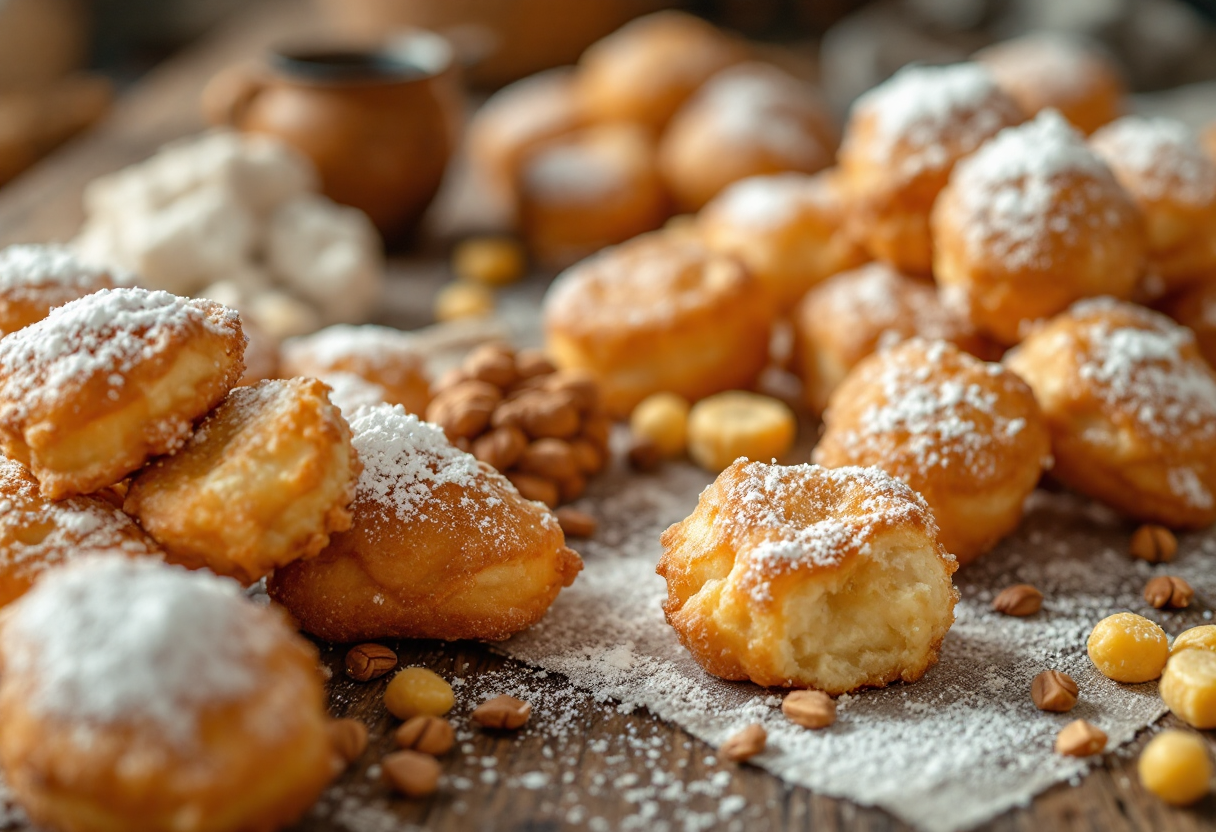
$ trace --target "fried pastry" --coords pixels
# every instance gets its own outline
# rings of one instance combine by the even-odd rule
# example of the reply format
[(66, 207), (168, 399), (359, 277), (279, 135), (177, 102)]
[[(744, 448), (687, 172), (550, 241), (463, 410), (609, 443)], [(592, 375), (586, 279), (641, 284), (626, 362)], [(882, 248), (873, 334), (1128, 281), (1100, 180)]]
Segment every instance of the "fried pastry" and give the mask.
[(886, 264), (878, 262), (835, 275), (809, 291), (794, 311), (794, 366), (804, 385), (804, 399), (814, 413), (822, 413), (832, 392), (856, 364), (882, 346), (889, 346), (912, 337), (947, 341), (976, 356), (987, 359), (999, 357), (999, 349), (976, 331), (967, 319), (942, 305), (937, 292), (931, 284), (902, 274)]
[(134, 288), (101, 291), (54, 309), (45, 319), (0, 340), (0, 444), (5, 454), (23, 464), (38, 479), (42, 492), (52, 500), (90, 492), (122, 480), (152, 457), (182, 446), (194, 422), (218, 403), (242, 376), (245, 340), (237, 313), (218, 304)]
[(203, 421), (186, 445), (172, 455), (158, 459), (134, 477), (123, 506), (163, 548), (169, 561), (195, 569), (203, 567), (249, 584), (293, 560), (314, 556), (328, 544), (331, 534), (351, 528), (350, 506), (361, 467), (352, 447), (350, 430), (339, 409), (329, 401), (326, 385), (315, 379), (298, 378), (289, 380), (269, 380), (236, 389)]
[(53, 245), (14, 245), (0, 250), (0, 336), (16, 331), (45, 318), (51, 309), (102, 289), (113, 288), (115, 284), (110, 271), (83, 263), (69, 248)]
[(1101, 295), (1129, 297), (1141, 275), (1144, 258), (1144, 224), (1135, 204), (1103, 161), (1087, 147), (1082, 136), (1053, 111), (1044, 111), (1032, 122), (1004, 131), (958, 165), (933, 209), (934, 272), (946, 303), (966, 315), (982, 331), (1004, 345), (1017, 344), (1028, 324), (1061, 312), (1079, 298)]
[(684, 102), (707, 80), (718, 71), (743, 59), (745, 51), (741, 45), (708, 22), (683, 12), (663, 11), (634, 20), (585, 50), (579, 62), (579, 83), (584, 105), (591, 119), (598, 122), (628, 122), (641, 125), (657, 135)]
[(782, 466), (738, 460), (701, 494), (694, 513), (662, 534), (664, 551), (657, 572), (667, 580), (666, 616), (686, 648), (708, 673), (730, 680), (750, 680), (762, 686), (815, 688), (834, 695), (898, 681), (916, 682), (936, 660), (941, 642), (954, 619), (953, 609), (958, 597), (950, 579), (958, 564), (937, 541), (934, 520), (923, 500), (903, 483), (874, 468), (828, 469), (813, 465)]
[(745, 178), (727, 187), (698, 214), (697, 222), (703, 241), (712, 250), (738, 258), (760, 282), (783, 315), (812, 287), (830, 276), (862, 264), (867, 257), (844, 227), (846, 203), (839, 171), (832, 169), (812, 175), (791, 173)]
[(355, 447), (365, 466), (357, 487), (351, 530), (334, 536), (329, 546), (315, 559), (295, 562), (275, 571), (267, 584), (271, 597), (286, 607), (306, 631), (330, 642), (349, 642), (383, 638), (502, 639), (539, 621), (561, 589), (572, 582), (583, 564), (576, 553), (567, 548), (557, 519), (544, 505), (523, 499), (507, 479), (471, 455), (451, 446), (440, 428), (394, 407), (383, 405), (359, 410), (351, 419)]
[(0, 607), (6, 606), (24, 594), (44, 571), (71, 561), (85, 551), (105, 550), (129, 556), (161, 557), (160, 548), (131, 519), (110, 502), (96, 497), (78, 495), (55, 503), (42, 495), (37, 482), (20, 464), (0, 456)]
[(0, 763), (13, 794), (37, 827), (75, 832), (220, 832), (226, 830), (274, 831), (302, 816), (337, 772), (316, 649), (286, 627), (280, 616), (247, 601), (233, 582), (144, 559), (100, 557), (49, 572), (6, 612), (0, 643)]
[(1203, 528), (1216, 520), (1216, 374), (1201, 357), (1192, 333), (1160, 314), (1129, 303), (1100, 298), (1080, 302), (1038, 329), (1006, 357), (1006, 365), (1029, 383), (1047, 419), (1055, 462), (1052, 474), (1069, 487), (1103, 502), (1135, 520), (1180, 528)]
[(1164, 300), (1159, 308), (1173, 319), (1193, 332), (1200, 352), (1210, 365), (1216, 368), (1216, 270), (1206, 279), (1195, 283)]
[(679, 209), (695, 213), (730, 183), (749, 176), (794, 171), (813, 174), (831, 164), (839, 135), (826, 105), (812, 86), (767, 63), (751, 62), (732, 66), (716, 74), (678, 111), (661, 138), (658, 151), (659, 170)]
[(660, 232), (638, 238), (602, 252), (569, 269), (554, 282), (545, 299), (544, 308), (547, 353), (560, 368), (588, 370), (599, 382), (605, 407), (612, 415), (624, 418), (644, 397), (659, 391), (674, 392), (692, 401), (723, 390), (750, 387), (766, 364), (772, 311), (756, 280), (735, 259), (714, 253), (691, 236)]
[(310, 335), (287, 339), (282, 346), (281, 371), (285, 377), (304, 376), (323, 378), (334, 373), (351, 373), (384, 390), (388, 403), (402, 405), (409, 413), (424, 414), (430, 399), (430, 386), (425, 371), (424, 362), (409, 334), (392, 328), (373, 325), (333, 325)]
[(1216, 162), (1205, 153), (1197, 133), (1183, 123), (1171, 119), (1128, 116), (1105, 126), (1091, 137), (1090, 146), (1109, 166), (1119, 181), (1135, 200), (1143, 216), (1146, 232), (1148, 279), (1145, 287), (1150, 295), (1167, 294), (1216, 274)]
[(588, 127), (541, 144), (524, 156), (516, 186), (520, 226), (531, 250), (540, 262), (562, 268), (600, 249), (660, 227), (670, 214), (668, 198), (658, 174), (653, 140), (637, 125), (610, 124)]
[(857, 100), (848, 121), (838, 159), (850, 193), (850, 226), (874, 258), (884, 260), (911, 274), (928, 275), (932, 267), (929, 219), (934, 200), (945, 185), (955, 163), (1002, 129), (1023, 121), (1023, 112), (986, 69), (972, 62), (945, 66), (910, 66)]
[(1126, 91), (1118, 66), (1097, 48), (1075, 37), (1058, 32), (1038, 32), (992, 45), (976, 53), (974, 59), (989, 69), (999, 83), (1017, 102), (1029, 118), (1046, 109), (1055, 109), (1077, 129), (1088, 135), (1121, 115)]
[(969, 564), (1018, 527), (1025, 498), (1033, 491), (1050, 459), (1050, 439), (1045, 421), (1028, 385), (1001, 365), (981, 361), (944, 342), (916, 338), (876, 353), (859, 363), (832, 395), (824, 418), (825, 430), (813, 453), (813, 461), (826, 467), (875, 466), (906, 483), (927, 502), (939, 528), (938, 541), (964, 565)]

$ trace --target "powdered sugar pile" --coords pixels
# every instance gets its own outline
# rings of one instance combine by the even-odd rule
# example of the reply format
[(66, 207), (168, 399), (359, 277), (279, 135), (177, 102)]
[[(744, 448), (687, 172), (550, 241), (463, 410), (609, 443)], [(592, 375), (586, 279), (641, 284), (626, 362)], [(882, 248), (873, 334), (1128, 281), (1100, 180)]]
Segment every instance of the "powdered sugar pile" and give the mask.
[(0, 291), (7, 300), (25, 301), (45, 298), (55, 305), (68, 301), (110, 285), (110, 277), (107, 270), (84, 263), (68, 247), (53, 245), (14, 245), (0, 250)]
[(48, 574), (11, 609), (2, 646), (7, 675), (32, 682), (34, 690), (25, 700), (34, 713), (97, 725), (148, 725), (176, 744), (187, 746), (195, 739), (196, 724), (190, 716), (198, 708), (231, 702), (256, 688), (257, 670), (279, 641), (234, 582), (144, 559), (101, 557), (87, 559)]
[(974, 257), (995, 257), (1008, 269), (1027, 268), (1044, 269), (1052, 267), (1055, 238), (1067, 246), (1082, 244), (1084, 234), (1097, 230), (1107, 235), (1132, 223), (1131, 215), (1114, 203), (1122, 192), (1109, 169), (1086, 144), (1083, 136), (1068, 124), (1055, 110), (1045, 110), (1033, 121), (1003, 130), (957, 166), (951, 177), (950, 189), (957, 194), (966, 224), (963, 237)]
[(1216, 163), (1207, 154), (1194, 130), (1182, 122), (1173, 119), (1126, 116), (1099, 130), (1091, 140), (1094, 150), (1107, 161), (1133, 193), (1149, 201), (1168, 200), (1194, 206), (1205, 206), (1216, 202)]
[(329, 397), (331, 402), (340, 409), (349, 420), (359, 408), (375, 406), (386, 402), (387, 395), (384, 388), (352, 373), (342, 372), (319, 374), (319, 379), (330, 387)]

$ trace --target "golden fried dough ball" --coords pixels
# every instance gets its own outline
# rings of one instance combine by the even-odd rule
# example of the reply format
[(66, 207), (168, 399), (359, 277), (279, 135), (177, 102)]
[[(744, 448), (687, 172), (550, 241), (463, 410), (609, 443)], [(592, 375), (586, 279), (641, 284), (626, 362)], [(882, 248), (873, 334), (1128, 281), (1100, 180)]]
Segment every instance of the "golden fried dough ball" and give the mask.
[(681, 211), (696, 212), (730, 183), (750, 176), (791, 171), (814, 173), (831, 164), (838, 139), (837, 130), (825, 103), (811, 85), (790, 75), (769, 63), (753, 62), (727, 67), (708, 81), (677, 113), (660, 140), (658, 162), (663, 179)]
[(957, 166), (933, 210), (934, 272), (947, 303), (968, 315), (977, 327), (1004, 345), (1017, 344), (1028, 324), (1056, 314), (1080, 298), (1101, 295), (1129, 297), (1141, 274), (1144, 257), (1144, 225), (1134, 202), (1104, 163), (1085, 145), (1084, 138), (1053, 111), (1044, 111), (1032, 122), (1003, 132)]
[(716, 72), (743, 59), (746, 54), (743, 46), (708, 22), (688, 14), (676, 11), (664, 11), (636, 19), (588, 48), (579, 61), (579, 81), (586, 111), (593, 121), (620, 121), (636, 123), (658, 134), (688, 97)]
[(876, 469), (844, 468), (832, 470), (813, 465), (784, 466), (737, 460), (702, 493), (693, 514), (662, 534), (664, 551), (657, 572), (667, 580), (666, 616), (684, 645), (709, 673), (729, 680), (750, 680), (762, 686), (805, 687), (839, 694), (898, 681), (915, 682), (936, 661), (942, 640), (953, 621), (957, 595), (950, 578), (958, 566), (937, 541), (934, 520), (924, 501), (907, 486)]
[(564, 267), (602, 248), (660, 227), (670, 214), (668, 199), (657, 170), (653, 140), (638, 126), (617, 124), (592, 126), (541, 144), (525, 155), (520, 168), (517, 186), (519, 217), (524, 236), (537, 259), (552, 266)]
[(766, 364), (772, 311), (757, 282), (735, 259), (713, 253), (689, 235), (656, 232), (604, 251), (569, 269), (555, 281), (544, 301), (546, 351), (559, 367), (586, 369), (598, 380), (606, 409), (616, 417), (626, 417), (637, 403), (654, 392), (667, 391), (695, 400), (722, 390), (750, 387)]
[(130, 518), (104, 499), (79, 495), (55, 503), (42, 495), (37, 482), (20, 464), (0, 456), (0, 607), (5, 606), (24, 594), (41, 574), (51, 568), (70, 561), (86, 551), (105, 550), (130, 556), (161, 556), (159, 547)]
[(576, 553), (567, 548), (557, 519), (544, 505), (523, 499), (509, 481), (485, 464), (451, 445), (439, 428), (388, 404), (359, 410), (351, 419), (355, 447), (364, 464), (353, 507), (353, 528), (336, 536), (316, 559), (295, 562), (274, 572), (267, 585), (272, 598), (285, 606), (307, 632), (329, 641), (345, 642), (384, 638), (503, 639), (539, 621), (561, 589), (572, 582), (583, 564)]
[(339, 409), (329, 401), (325, 384), (315, 379), (298, 378), (289, 380), (271, 380), (236, 389), (202, 421), (193, 437), (176, 454), (158, 459), (134, 477), (123, 507), (164, 548), (168, 561), (192, 568), (205, 568), (250, 584), (286, 563), (315, 555), (329, 543), (331, 533), (350, 529), (355, 486), (361, 467), (352, 447), (350, 431)]
[(737, 257), (762, 284), (783, 316), (811, 287), (834, 274), (858, 266), (866, 260), (866, 255), (844, 228), (845, 198), (839, 170), (832, 169), (812, 175), (789, 173), (745, 178), (727, 187), (702, 210), (696, 219), (704, 243), (714, 251)]
[(38, 827), (76, 832), (128, 832), (277, 830), (299, 818), (319, 796), (336, 771), (316, 650), (284, 625), (281, 617), (246, 600), (234, 582), (145, 559), (100, 557), (49, 572), (8, 611), (0, 641), (0, 765), (17, 800)]
[(409, 334), (389, 327), (370, 325), (333, 325), (309, 335), (287, 339), (282, 346), (281, 371), (285, 377), (304, 376), (323, 378), (335, 373), (348, 373), (358, 376), (382, 389), (388, 403), (401, 405), (410, 413), (423, 414), (430, 400), (430, 390), (423, 359)]
[(1024, 500), (1033, 491), (1050, 459), (1050, 437), (1042, 414), (1028, 385), (1000, 365), (981, 361), (942, 341), (911, 339), (863, 359), (833, 393), (824, 417), (825, 431), (813, 453), (813, 461), (826, 467), (875, 466), (903, 481), (926, 500), (939, 527), (939, 542), (965, 566), (1013, 531), (1021, 520)]
[(821, 413), (827, 405), (828, 397), (856, 364), (882, 346), (888, 346), (912, 337), (946, 341), (982, 358), (999, 358), (999, 350), (976, 331), (965, 317), (943, 306), (932, 284), (904, 275), (886, 264), (875, 262), (854, 270), (835, 275), (809, 291), (794, 310), (795, 345), (794, 364), (803, 381), (805, 401), (814, 412)]
[(856, 237), (864, 242), (871, 255), (911, 274), (928, 274), (932, 267), (929, 219), (934, 200), (945, 185), (955, 163), (1003, 128), (1023, 121), (1023, 112), (986, 69), (972, 62), (945, 66), (909, 66), (857, 100), (849, 117), (838, 159), (851, 195), (850, 223)]
[(51, 309), (99, 290), (114, 287), (114, 281), (108, 270), (83, 263), (69, 248), (53, 245), (14, 245), (0, 250), (0, 336), (20, 329), (45, 318)]
[(1102, 501), (1135, 520), (1185, 528), (1202, 528), (1216, 519), (1216, 373), (1203, 361), (1192, 333), (1164, 316), (1129, 303), (1101, 298), (1080, 302), (1033, 333), (1006, 357), (1006, 365), (1029, 383), (1045, 415), (1053, 439), (1054, 476), (1077, 491)]
[(1200, 352), (1210, 365), (1216, 368), (1216, 270), (1206, 279), (1195, 283), (1164, 300), (1161, 306), (1161, 310), (1194, 333)]
[(998, 83), (1015, 99), (1029, 118), (1048, 108), (1055, 109), (1081, 132), (1089, 134), (1121, 115), (1126, 91), (1118, 66), (1098, 48), (1079, 38), (1058, 32), (1037, 32), (987, 47), (973, 57), (990, 70)]
[(1148, 278), (1146, 287), (1151, 295), (1166, 294), (1216, 274), (1216, 162), (1205, 153), (1197, 133), (1181, 122), (1169, 119), (1127, 116), (1104, 127), (1090, 139), (1091, 147), (1109, 166), (1123, 187), (1133, 196), (1143, 216), (1146, 231)]
[(526, 153), (544, 141), (563, 135), (586, 125), (587, 118), (581, 103), (580, 89), (575, 71), (567, 66), (544, 71), (512, 83), (493, 94), (477, 111), (469, 124), (468, 137), (469, 152), (473, 163), (485, 176), (490, 186), (499, 191), (513, 201), (514, 185), (521, 162)]
[(179, 448), (189, 434), (193, 422), (214, 407), (242, 376), (245, 340), (237, 313), (211, 301), (179, 298), (163, 291), (125, 288), (101, 291), (52, 310), (45, 319), (0, 340), (0, 445), (6, 455), (20, 462), (38, 478), (43, 493), (52, 500), (90, 492), (115, 483), (144, 464), (150, 458)]

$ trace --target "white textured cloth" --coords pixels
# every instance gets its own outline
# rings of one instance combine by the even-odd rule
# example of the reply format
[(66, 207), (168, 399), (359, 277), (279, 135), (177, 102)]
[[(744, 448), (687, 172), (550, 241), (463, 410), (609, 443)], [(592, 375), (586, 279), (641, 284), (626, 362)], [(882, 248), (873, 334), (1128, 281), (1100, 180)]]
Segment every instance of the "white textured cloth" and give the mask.
[[(748, 722), (762, 722), (770, 734), (767, 751), (752, 761), (787, 781), (821, 793), (879, 807), (928, 832), (950, 832), (970, 828), (1032, 798), (1050, 785), (1082, 774), (1091, 763), (1053, 754), (1054, 735), (1069, 721), (1083, 717), (1108, 732), (1110, 749), (1126, 742), (1165, 712), (1154, 683), (1121, 686), (1096, 673), (1084, 650), (1090, 628), (1105, 615), (1124, 609), (1150, 615), (1172, 635), (1212, 614), (1151, 611), (1140, 595), (1152, 574), (1178, 574), (1191, 582), (1200, 597), (1216, 592), (1216, 539), (1199, 536), (1184, 538), (1176, 561), (1165, 568), (1135, 561), (1126, 553), (1130, 528), (1104, 509), (1069, 494), (1035, 492), (1019, 533), (954, 578), (962, 596), (939, 663), (920, 682), (840, 697), (838, 723), (824, 731), (808, 731), (792, 725), (780, 714), (780, 693), (748, 684), (724, 682), (706, 674), (680, 645), (660, 610), (666, 584), (655, 574), (661, 530), (688, 515), (710, 476), (683, 463), (673, 463), (651, 476), (616, 471), (601, 478), (579, 505), (599, 517), (601, 527), (592, 541), (574, 541), (587, 566), (539, 625), (500, 646), (508, 655), (566, 677), (598, 698), (646, 708), (716, 746)], [(1081, 689), (1080, 703), (1068, 714), (1038, 712), (1029, 696), (1032, 677), (1049, 667), (1071, 674)], [(990, 610), (992, 596), (1012, 583), (1030, 583), (1045, 592), (1043, 611), (1026, 619), (998, 615)]]

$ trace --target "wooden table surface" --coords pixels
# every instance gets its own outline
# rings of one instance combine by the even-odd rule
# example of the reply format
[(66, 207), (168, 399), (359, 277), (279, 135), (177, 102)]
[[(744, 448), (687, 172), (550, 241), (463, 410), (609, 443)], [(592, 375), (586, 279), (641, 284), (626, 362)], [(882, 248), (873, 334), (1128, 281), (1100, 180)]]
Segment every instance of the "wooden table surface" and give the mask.
[[(421, 802), (392, 798), (368, 771), (392, 746), (392, 721), (380, 703), (383, 681), (359, 685), (341, 676), (343, 649), (322, 647), (324, 661), (335, 671), (331, 686), (333, 714), (361, 718), (372, 728), (369, 752), (296, 828), (310, 832), (373, 832), (417, 828), (441, 830), (662, 829), (835, 830), (885, 832), (910, 828), (885, 813), (791, 787), (757, 768), (718, 766), (709, 746), (641, 711), (623, 715), (610, 703), (598, 703), (559, 680), (531, 677), (529, 684), (544, 697), (536, 728), (510, 738), (467, 730), (465, 702), (453, 713), (464, 746), (445, 759), (446, 785), (436, 797)], [(147, 157), (162, 143), (202, 128), (197, 96), (211, 74), (232, 61), (256, 55), (270, 42), (318, 27), (312, 7), (301, 0), (269, 0), (251, 7), (196, 46), (158, 68), (120, 100), (110, 118), (89, 134), (82, 136), (0, 191), (0, 244), (69, 239), (81, 223), (80, 191), (91, 178)], [(1012, 811), (980, 828), (994, 832), (1068, 830), (1171, 832), (1216, 829), (1216, 799), (1210, 797), (1189, 810), (1170, 809), (1142, 790), (1135, 774), (1135, 755), (1143, 740), (1104, 758), (1102, 765), (1076, 785), (1058, 785), (1024, 808)], [(433, 250), (394, 257), (388, 317), (403, 328), (422, 325), (434, 291), (448, 278), (440, 241), (429, 244)], [(491, 680), (513, 664), (477, 644), (410, 642), (396, 645), (403, 664), (422, 664), (450, 678)], [(671, 800), (630, 786), (652, 782), (657, 750), (665, 775), (680, 781)]]

